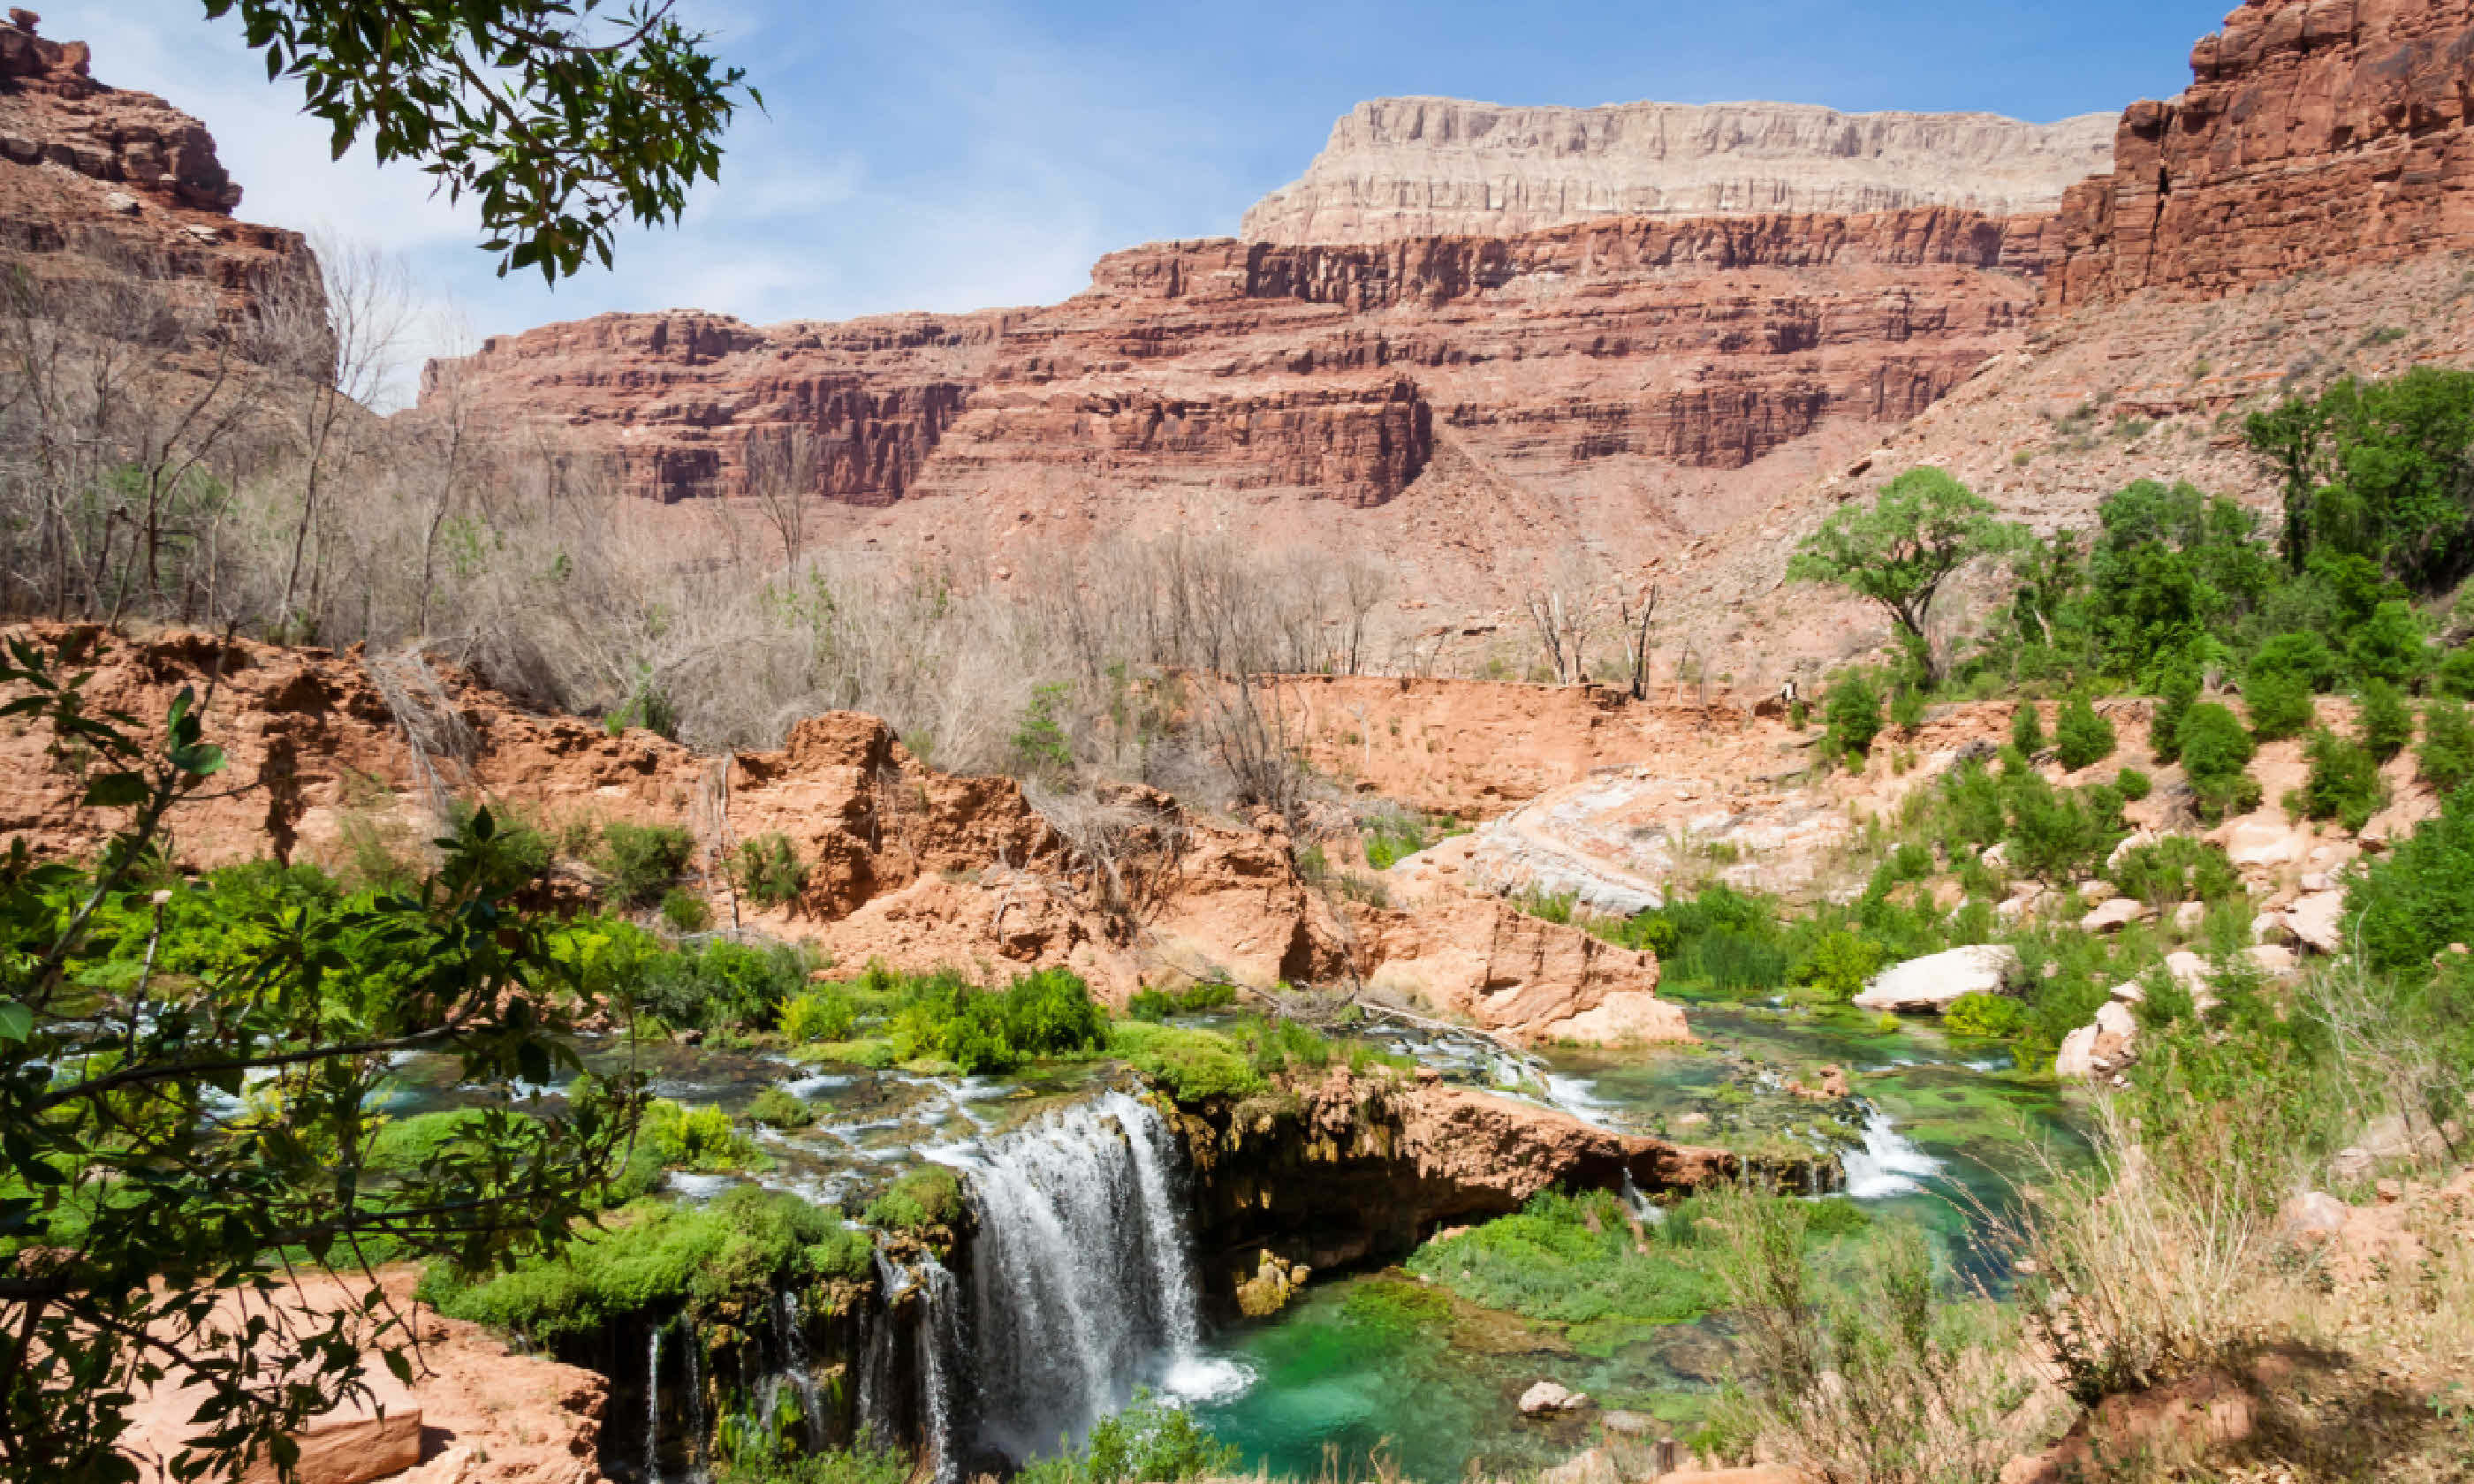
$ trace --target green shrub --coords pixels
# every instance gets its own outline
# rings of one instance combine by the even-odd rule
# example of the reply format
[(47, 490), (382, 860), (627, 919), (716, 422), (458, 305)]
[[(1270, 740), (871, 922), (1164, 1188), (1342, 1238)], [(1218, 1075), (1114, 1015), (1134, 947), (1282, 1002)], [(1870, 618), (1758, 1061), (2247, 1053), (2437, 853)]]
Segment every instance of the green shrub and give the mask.
[(1880, 945), (1849, 930), (1837, 929), (1823, 936), (1793, 969), (1794, 983), (1818, 989), (1832, 999), (1850, 1000), (1882, 969), (1888, 953)]
[(2367, 621), (2356, 628), (2347, 644), (2348, 659), (2355, 674), (2365, 681), (2376, 681), (2398, 686), (2411, 686), (2419, 682), (2431, 664), (2424, 630), (2409, 603), (2392, 598), (2380, 603)]
[(1463, 831), (1457, 821), (1447, 816), (1422, 817), (1395, 809), (1385, 809), (1366, 817), (1362, 826), (1368, 864), (1375, 871), (1386, 871), (1402, 859), (1424, 850), (1444, 838)]
[(712, 926), (713, 915), (710, 906), (702, 898), (684, 890), (674, 889), (663, 896), (660, 911), (665, 923), (677, 932), (688, 935), (704, 931)]
[(604, 826), (599, 864), (610, 879), (610, 897), (617, 905), (632, 909), (648, 908), (662, 901), (693, 854), (694, 841), (687, 830), (674, 826), (613, 823)]
[(2439, 661), (2435, 674), (2435, 686), (2441, 694), (2462, 700), (2474, 699), (2474, 647), (2462, 647), (2449, 653)]
[(2297, 736), (2316, 724), (2316, 706), (2306, 682), (2281, 671), (2254, 672), (2245, 682), (2243, 694), (2253, 736), (2261, 743)]
[(1890, 708), (1891, 720), (1904, 731), (1912, 733), (1922, 727), (1927, 711), (1927, 701), (1924, 691), (1918, 686), (1910, 684), (1899, 687), (1892, 695)]
[(2428, 972), (2434, 957), (2454, 943), (2474, 943), (2474, 789), (2462, 789), (2451, 795), (2438, 816), (2423, 823), (2407, 841), (2374, 863), (2369, 873), (2348, 891), (2347, 918), (2359, 918), (2363, 956), (2376, 971), (2420, 976)]
[(1033, 1058), (1088, 1056), (1102, 1051), (1106, 1041), (1106, 1016), (1091, 998), (1085, 981), (1070, 970), (1051, 968), (1017, 977), (1005, 992), (982, 992), (952, 971), (909, 980), (886, 1034), (897, 1061), (907, 1063), (923, 1060), (947, 1063), (967, 1074), (1007, 1071)]
[(1835, 755), (1851, 759), (1863, 759), (1881, 729), (1880, 699), (1867, 675), (1861, 670), (1850, 670), (1830, 686), (1825, 706), (1827, 748)]
[(1548, 1190), (1533, 1198), (1520, 1212), (1492, 1221), (1447, 1240), (1430, 1242), (1412, 1255), (1407, 1269), (1479, 1305), (1574, 1326), (1623, 1320), (1641, 1327), (1688, 1323), (1725, 1303), (1725, 1289), (1689, 1250), (1660, 1243), (1643, 1252), (1635, 1245), (1622, 1204), (1605, 1191), (1573, 1196)]
[(2214, 901), (2231, 898), (2243, 892), (2241, 878), (2221, 847), (2176, 834), (2124, 850), (2107, 874), (2117, 890), (2163, 910), (2187, 900)]
[(764, 1158), (751, 1141), (738, 1132), (730, 1116), (717, 1107), (688, 1108), (666, 1099), (655, 1099), (647, 1106), (641, 1128), (641, 1137), (649, 1144), (666, 1165), (704, 1172), (732, 1172), (764, 1163)]
[(470, 1108), (426, 1113), (384, 1122), (371, 1141), (367, 1160), (370, 1167), (383, 1173), (403, 1177), (419, 1170), (424, 1161), (486, 1119), (485, 1110)]
[(2126, 802), (2136, 802), (2147, 798), (2152, 791), (2152, 779), (2146, 772), (2133, 768), (2123, 768), (2116, 776), (2113, 786)]
[(633, 1315), (664, 1317), (678, 1310), (707, 1321), (767, 1304), (779, 1284), (864, 1277), (871, 1269), (870, 1246), (863, 1234), (843, 1230), (837, 1216), (787, 1193), (740, 1185), (703, 1207), (637, 1205), (608, 1230), (584, 1232), (556, 1257), (531, 1257), (515, 1270), (474, 1283), (444, 1264), (433, 1264), (424, 1279), (422, 1295), (449, 1315), (514, 1333), (539, 1346), (594, 1335), (612, 1321)]
[(887, 1231), (919, 1233), (933, 1227), (954, 1228), (965, 1209), (958, 1178), (948, 1166), (925, 1162), (905, 1172), (883, 1193), (864, 1209), (861, 1220)]
[(2180, 756), (2180, 729), (2183, 718), (2198, 699), (2201, 687), (2200, 677), (2196, 669), (2186, 664), (2173, 666), (2165, 676), (2150, 729), (2150, 751), (2159, 763), (2171, 764)]
[[(804, 1428), (804, 1419), (793, 1428), (730, 1414), (721, 1419), (716, 1429), (714, 1484), (904, 1484), (911, 1472), (912, 1463), (902, 1451), (864, 1436), (850, 1448), (813, 1453), (800, 1452), (796, 1433)], [(786, 1442), (786, 1429), (794, 1435)]]
[(2308, 693), (2320, 693), (2336, 688), (2343, 670), (2341, 662), (2317, 633), (2296, 632), (2278, 634), (2263, 644), (2253, 657), (2245, 672), (2246, 682), (2254, 683), (2266, 677), (2283, 678), (2299, 685)]
[(2040, 706), (2032, 701), (2021, 702), (2014, 709), (2010, 737), (2011, 745), (2024, 756), (2032, 758), (2046, 747)]
[(2084, 694), (2072, 697), (2062, 707), (2056, 724), (2056, 743), (2062, 767), (2074, 772), (2090, 766), (2111, 755), (2117, 745), (2117, 734), (2111, 723), (2097, 713), (2088, 698)]
[(638, 1004), (672, 1027), (715, 1029), (733, 1026), (754, 1029), (769, 1025), (780, 1004), (805, 988), (813, 964), (805, 950), (789, 945), (754, 945), (716, 940), (667, 952), (654, 952), (630, 961), (619, 977), (618, 988), (632, 995)]
[(2348, 830), (2360, 830), (2387, 801), (2387, 790), (2371, 753), (2361, 744), (2325, 728), (2314, 730), (2305, 750), (2311, 772), (2301, 792), (2302, 815), (2313, 820), (2341, 820)]
[(732, 864), (733, 880), (740, 894), (764, 908), (780, 908), (794, 902), (806, 888), (807, 873), (790, 839), (778, 832), (768, 832), (741, 845)]
[(1015, 1474), (1016, 1484), (1189, 1484), (1193, 1481), (1239, 1476), (1242, 1452), (1236, 1446), (1220, 1443), (1182, 1407), (1152, 1400), (1147, 1392), (1137, 1391), (1131, 1407), (1095, 1423), (1081, 1448), (1030, 1463)]
[(1242, 1096), (1260, 1091), (1267, 1085), (1235, 1041), (1217, 1031), (1124, 1020), (1110, 1027), (1110, 1052), (1165, 1089), (1181, 1104), (1193, 1104), (1213, 1098)]
[(2358, 691), (2358, 724), (2362, 741), (2377, 762), (2384, 763), (2398, 755), (2414, 738), (2414, 717), (2398, 687), (2381, 681), (2366, 681)]
[(750, 1122), (778, 1129), (796, 1129), (811, 1126), (818, 1116), (813, 1105), (778, 1086), (768, 1086), (759, 1091), (749, 1104), (745, 1115)]
[(783, 1037), (794, 1046), (820, 1041), (839, 1041), (849, 1037), (857, 1022), (857, 1008), (850, 996), (836, 986), (818, 986), (782, 1000), (777, 1022)]
[(2474, 778), (2474, 727), (2462, 703), (2438, 699), (2426, 707), (2423, 740), (2417, 754), (2418, 776), (2445, 795), (2453, 793)]
[(2029, 1027), (2026, 1009), (2017, 999), (2003, 995), (1973, 992), (1954, 1000), (1945, 1013), (1944, 1025), (1952, 1034), (1988, 1040), (2006, 1040), (2018, 1036)]
[(2216, 703), (2195, 703), (2182, 718), (2178, 730), (2180, 754), (2201, 816), (2213, 822), (2230, 813), (2245, 812), (2257, 805), (2261, 788), (2246, 771), (2256, 750), (2252, 736), (2227, 707)]
[(2121, 795), (2101, 785), (2079, 790), (2056, 790), (2033, 770), (2025, 770), (2001, 781), (2011, 826), (2005, 837), (2010, 865), (2018, 873), (2050, 881), (2074, 879), (2095, 870), (2127, 831), (2121, 818)]
[(1234, 987), (1223, 981), (1196, 983), (1178, 991), (1143, 990), (1130, 996), (1127, 1013), (1138, 1019), (1156, 1022), (1175, 1017), (1200, 1014), (1231, 1006), (1236, 1002), (1237, 994)]

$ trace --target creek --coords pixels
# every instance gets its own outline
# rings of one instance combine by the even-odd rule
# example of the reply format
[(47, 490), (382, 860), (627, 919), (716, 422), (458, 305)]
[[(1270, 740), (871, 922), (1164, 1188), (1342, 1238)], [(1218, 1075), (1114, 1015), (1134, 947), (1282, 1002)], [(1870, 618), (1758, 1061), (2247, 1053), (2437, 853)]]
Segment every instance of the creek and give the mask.
[[(676, 1313), (649, 1313), (570, 1357), (601, 1368), (613, 1380), (602, 1464), (618, 1479), (684, 1484), (706, 1475), (716, 1413), (736, 1404), (788, 1418), (807, 1446), (842, 1444), (863, 1428), (919, 1449), (943, 1484), (1052, 1451), (1145, 1392), (1186, 1407), (1254, 1467), (1301, 1479), (1381, 1456), (1417, 1479), (1450, 1480), (1479, 1467), (1499, 1477), (1560, 1462), (1594, 1435), (1589, 1421), (1524, 1422), (1515, 1400), (1543, 1378), (1685, 1429), (1697, 1421), (1725, 1376), (1729, 1344), (1723, 1322), (1705, 1317), (1593, 1337), (1440, 1296), (1398, 1302), (1410, 1284), (1386, 1253), (1315, 1281), (1275, 1316), (1245, 1322), (1206, 1292), (1191, 1164), (1175, 1125), (1106, 1065), (996, 1080), (795, 1065), (764, 1054), (663, 1044), (629, 1053), (613, 1043), (587, 1048), (588, 1066), (643, 1065), (660, 1096), (738, 1111), (770, 1086), (806, 1099), (820, 1116), (808, 1129), (759, 1131), (767, 1168), (749, 1174), (670, 1174), (667, 1194), (696, 1204), (749, 1181), (851, 1211), (900, 1171), (934, 1162), (959, 1173), (970, 1209), (967, 1233), (945, 1263), (912, 1246), (878, 1248), (873, 1297), (859, 1312), (828, 1320), (784, 1291), (740, 1342), (753, 1358), (713, 1360)], [(1610, 1129), (1760, 1153), (1836, 1156), (1846, 1196), (1869, 1212), (1919, 1221), (1962, 1279), (1998, 1287), (2007, 1276), (1984, 1225), (2046, 1157), (2073, 1162), (2085, 1148), (2052, 1082), (2017, 1073), (2001, 1051), (1955, 1044), (1928, 1023), (1885, 1027), (1870, 1016), (1713, 1003), (1690, 1006), (1700, 1047), (1512, 1057), (1468, 1037), (1378, 1036), (1455, 1081), (1493, 1087)], [(397, 1113), (487, 1102), (455, 1083), (451, 1065), (415, 1059), (399, 1067)], [(1845, 1069), (1855, 1097), (1815, 1103), (1784, 1086), (1826, 1063)]]

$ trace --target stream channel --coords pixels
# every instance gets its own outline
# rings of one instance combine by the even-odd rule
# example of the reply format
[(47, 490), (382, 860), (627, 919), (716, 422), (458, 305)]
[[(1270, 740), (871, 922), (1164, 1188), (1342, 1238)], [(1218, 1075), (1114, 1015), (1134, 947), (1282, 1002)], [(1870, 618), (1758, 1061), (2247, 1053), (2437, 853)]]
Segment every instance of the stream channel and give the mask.
[[(1243, 1321), (1204, 1299), (1187, 1161), (1169, 1123), (1106, 1065), (1022, 1078), (931, 1078), (660, 1043), (635, 1053), (661, 1097), (737, 1111), (774, 1085), (815, 1104), (819, 1121), (796, 1133), (758, 1132), (772, 1167), (755, 1176), (669, 1175), (667, 1193), (696, 1203), (748, 1180), (848, 1211), (914, 1161), (934, 1161), (962, 1173), (976, 1230), (950, 1273), (933, 1259), (877, 1262), (883, 1310), (908, 1323), (863, 1314), (844, 1338), (841, 1373), (817, 1383), (823, 1356), (784, 1302), (773, 1387), (796, 1386), (819, 1446), (857, 1430), (916, 1441), (945, 1482), (1040, 1454), (1147, 1391), (1182, 1406), (1274, 1477), (1316, 1478), (1332, 1458), (1360, 1471), (1377, 1450), (1411, 1478), (1432, 1481), (1535, 1472), (1594, 1441), (1589, 1414), (1547, 1424), (1522, 1420), (1516, 1399), (1542, 1378), (1686, 1431), (1717, 1393), (1729, 1354), (1724, 1320), (1705, 1318), (1578, 1347), (1556, 1326), (1455, 1302), (1411, 1308), (1369, 1301), (1404, 1279), (1398, 1268), (1321, 1276), (1272, 1318)], [(1950, 1041), (1932, 1021), (1886, 1025), (1868, 1014), (1686, 1001), (1700, 1046), (1595, 1052), (1549, 1050), (1524, 1064), (1471, 1039), (1374, 1035), (1450, 1078), (1548, 1105), (1608, 1129), (1738, 1149), (1826, 1148), (1840, 1156), (1846, 1196), (1873, 1214), (1920, 1222), (1960, 1281), (2000, 1288), (2007, 1276), (1982, 1227), (2047, 1157), (2076, 1163), (2086, 1152), (2066, 1096), (2050, 1079), (2018, 1073), (2001, 1048)], [(613, 1383), (602, 1463), (616, 1479), (689, 1484), (706, 1474), (709, 1382), (672, 1324), (600, 1359)], [(450, 1063), (417, 1059), (400, 1066), (397, 1113), (483, 1103), (494, 1095), (455, 1086)], [(1794, 1097), (1783, 1085), (1826, 1064), (1846, 1069), (1855, 1100), (1822, 1105)], [(587, 1047), (587, 1065), (619, 1065), (622, 1047)], [(848, 1413), (840, 1428), (819, 1413), (827, 1390)]]

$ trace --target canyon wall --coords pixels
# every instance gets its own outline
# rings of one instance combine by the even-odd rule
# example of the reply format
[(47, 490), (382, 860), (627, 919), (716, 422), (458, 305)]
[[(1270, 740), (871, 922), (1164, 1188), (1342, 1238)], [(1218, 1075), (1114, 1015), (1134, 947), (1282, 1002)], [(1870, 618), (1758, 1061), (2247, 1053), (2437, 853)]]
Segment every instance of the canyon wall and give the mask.
[(242, 193), (218, 159), (213, 139), (203, 124), (156, 96), (111, 88), (92, 79), (85, 43), (53, 41), (36, 35), (36, 16), (15, 10), (0, 28), (0, 253), (13, 260), (44, 301), (68, 314), (83, 310), (109, 333), (151, 317), (136, 309), (132, 286), (152, 285), (145, 299), (203, 292), (224, 323), (240, 323), (273, 285), (282, 284), (313, 309), (318, 301), (316, 263), (300, 234), (233, 220)]
[(2121, 118), (2112, 173), (2073, 188), (2063, 208), (2063, 259), (2050, 280), (2054, 304), (2072, 308), (2150, 288), (2213, 296), (2303, 273), (2399, 261), (2438, 250), (2474, 248), (2474, 133), (2466, 127), (2474, 81), (2474, 5), (2465, 0), (2250, 0), (2193, 50), (2194, 84), (2174, 101), (2136, 103)]
[(1946, 205), (1999, 216), (2051, 212), (2067, 187), (2108, 167), (2115, 119), (2097, 113), (2039, 126), (1986, 113), (1847, 113), (1813, 106), (1769, 103), (1686, 105), (1647, 102), (1591, 108), (1515, 107), (1413, 96), (1365, 101), (1342, 118), (1304, 176), (1249, 209), (1240, 233), (1248, 239), (1287, 244), (1381, 242), (1448, 235), (1507, 235), (1610, 216), (1690, 217), (1722, 214), (1859, 214)]
[[(1493, 238), (1446, 237), (1365, 246), (1285, 247), (1225, 239), (1149, 245), (1102, 259), (1089, 291), (1052, 308), (754, 327), (699, 312), (615, 315), (489, 340), (475, 356), (428, 368), (424, 400), (466, 395), (496, 419), (550, 427), (609, 460), (623, 489), (663, 499), (749, 493), (770, 469), (793, 468), (803, 491), (863, 507), (985, 489), (1040, 469), (1099, 485), (1299, 491), (1359, 509), (1395, 500), (1449, 443), (1515, 462), (1569, 467), (1626, 454), (1696, 468), (1737, 469), (1830, 422), (1894, 422), (1911, 417), (2016, 338), (2030, 311), (2049, 222), (1932, 208), (1861, 216), (1781, 215), (1681, 221), (1631, 218)], [(795, 441), (812, 450), (802, 459), (768, 457)]]

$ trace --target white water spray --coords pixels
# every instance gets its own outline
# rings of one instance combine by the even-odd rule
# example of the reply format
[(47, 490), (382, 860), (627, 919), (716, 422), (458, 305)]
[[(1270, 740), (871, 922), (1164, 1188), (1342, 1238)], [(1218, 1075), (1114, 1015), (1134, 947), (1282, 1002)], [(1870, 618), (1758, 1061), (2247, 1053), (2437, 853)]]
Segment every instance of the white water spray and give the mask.
[(1856, 1200), (1877, 1199), (1921, 1190), (1923, 1179), (1941, 1172), (1941, 1161), (1927, 1154), (1896, 1131), (1888, 1115), (1876, 1108), (1868, 1113), (1864, 1128), (1864, 1150), (1843, 1155), (1847, 1195)]

